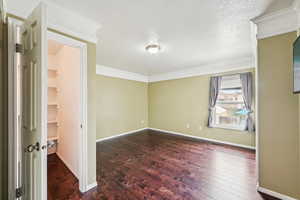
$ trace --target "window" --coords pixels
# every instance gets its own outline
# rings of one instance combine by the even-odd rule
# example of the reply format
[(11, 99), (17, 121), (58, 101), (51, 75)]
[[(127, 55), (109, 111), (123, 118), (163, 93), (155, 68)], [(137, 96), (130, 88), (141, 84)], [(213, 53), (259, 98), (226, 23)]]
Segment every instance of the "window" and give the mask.
[(216, 105), (213, 112), (212, 126), (215, 127), (240, 130), (245, 130), (247, 121), (248, 113), (244, 103), (242, 91), (242, 87), (239, 74), (232, 76), (223, 76), (221, 82), (221, 87), (219, 91), (219, 94), (217, 98)]

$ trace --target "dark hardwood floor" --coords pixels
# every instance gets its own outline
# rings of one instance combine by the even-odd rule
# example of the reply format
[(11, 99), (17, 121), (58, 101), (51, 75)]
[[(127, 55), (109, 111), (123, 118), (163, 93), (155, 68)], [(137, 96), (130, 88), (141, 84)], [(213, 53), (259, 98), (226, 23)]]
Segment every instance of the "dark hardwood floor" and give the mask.
[(97, 143), (97, 176), (98, 186), (82, 195), (78, 189), (78, 181), (55, 154), (48, 157), (48, 200), (55, 200), (78, 199), (89, 200), (205, 200), (275, 200), (275, 198), (260, 194), (256, 190), (256, 178), (255, 155), (254, 151), (233, 147), (198, 141), (193, 141), (185, 138), (162, 134), (148, 130), (139, 133), (99, 143)]

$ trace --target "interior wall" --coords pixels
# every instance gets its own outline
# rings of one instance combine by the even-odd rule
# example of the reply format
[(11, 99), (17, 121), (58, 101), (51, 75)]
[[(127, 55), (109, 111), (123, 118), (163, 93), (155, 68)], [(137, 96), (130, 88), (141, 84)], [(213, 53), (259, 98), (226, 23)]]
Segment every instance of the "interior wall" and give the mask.
[(63, 46), (57, 55), (58, 64), (57, 68), (58, 72), (57, 78), (58, 96), (58, 103), (59, 105), (57, 119), (58, 117), (58, 134), (59, 138), (58, 143), (57, 154), (64, 162), (77, 178), (79, 178), (79, 151), (80, 125), (81, 121), (80, 104), (81, 95), (80, 90), (81, 85), (80, 80), (81, 80), (80, 73), (80, 49), (67, 46)]
[(109, 137), (122, 133), (148, 127), (148, 87), (147, 83), (128, 80), (97, 75), (96, 82), (97, 88), (96, 86), (97, 104), (96, 108), (97, 110), (97, 139)]
[(7, 119), (8, 113), (7, 107), (8, 109), (8, 90), (7, 79), (8, 75), (7, 48), (7, 41), (8, 43), (7, 34), (7, 26), (0, 22), (0, 45), (1, 43), (0, 50), (0, 92), (0, 133), (0, 199), (8, 199), (8, 187), (7, 189), (8, 181), (8, 145), (7, 147), (8, 141), (8, 129), (7, 125), (8, 123)]
[(289, 33), (263, 39), (258, 41), (258, 78), (259, 82), (258, 93), (259, 109), (258, 113), (259, 121), (259, 182), (260, 186), (295, 198), (300, 198), (300, 182), (299, 178), (300, 174), (299, 157), (299, 128), (298, 95), (293, 94), (293, 43), (296, 38), (296, 32)]
[[(232, 130), (216, 128), (207, 128), (208, 114), (208, 106), (210, 77), (213, 75), (201, 75), (201, 76), (156, 82), (149, 84), (149, 127), (154, 128), (183, 133), (188, 135), (207, 138), (243, 145), (254, 147), (255, 145), (255, 133), (250, 133), (243, 131)], [(254, 68), (247, 70), (229, 72), (225, 74), (234, 74), (234, 73), (250, 71), (254, 74)]]
[(59, 65), (59, 63), (56, 55), (52, 54), (49, 54), (48, 52), (48, 67), (51, 66), (51, 67), (55, 67)]

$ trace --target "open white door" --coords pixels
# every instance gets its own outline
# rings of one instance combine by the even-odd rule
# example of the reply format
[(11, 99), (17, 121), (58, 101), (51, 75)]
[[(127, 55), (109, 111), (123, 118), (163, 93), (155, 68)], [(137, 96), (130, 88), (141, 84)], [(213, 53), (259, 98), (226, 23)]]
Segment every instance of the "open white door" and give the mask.
[(16, 197), (16, 191), (22, 187), (22, 181), (20, 176), (18, 175), (22, 168), (22, 157), (21, 134), (21, 122), (20, 118), (21, 114), (20, 110), (20, 91), (21, 59), (21, 55), (17, 52), (17, 48), (16, 44), (20, 44), (20, 28), (12, 19), (8, 19), (8, 71), (8, 120), (9, 141), (8, 171), (9, 172), (8, 177), (8, 196), (9, 200), (14, 200)]
[(47, 98), (47, 94), (43, 88), (43, 78), (48, 74), (45, 71), (47, 63), (47, 21), (46, 4), (40, 3), (38, 7), (34, 9), (30, 16), (26, 20), (21, 34), (23, 54), (22, 59), (22, 93), (21, 97), (22, 107), (22, 144), (24, 152), (22, 163), (23, 168), (22, 173), (23, 186), (21, 192), (22, 200), (47, 200), (47, 127), (45, 123), (47, 120), (47, 105), (42, 105), (43, 98)]

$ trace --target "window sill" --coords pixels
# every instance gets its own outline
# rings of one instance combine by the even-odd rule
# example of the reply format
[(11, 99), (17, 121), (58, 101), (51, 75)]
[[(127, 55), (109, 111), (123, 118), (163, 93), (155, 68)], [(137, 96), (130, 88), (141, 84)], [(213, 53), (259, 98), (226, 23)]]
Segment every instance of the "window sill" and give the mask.
[(211, 128), (216, 128), (228, 130), (231, 130), (243, 132), (248, 132), (243, 128), (231, 126), (226, 126), (218, 125), (216, 126), (211, 126)]

